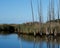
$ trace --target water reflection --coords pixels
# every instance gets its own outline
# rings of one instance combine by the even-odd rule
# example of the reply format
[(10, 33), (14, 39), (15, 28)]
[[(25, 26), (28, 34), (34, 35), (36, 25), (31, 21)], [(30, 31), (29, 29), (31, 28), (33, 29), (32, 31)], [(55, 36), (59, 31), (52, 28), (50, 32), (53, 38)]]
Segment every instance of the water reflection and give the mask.
[(49, 37), (45, 36), (40, 37), (38, 36), (36, 37), (28, 35), (21, 35), (18, 37), (22, 39), (22, 41), (33, 42), (34, 46), (33, 44), (33, 48), (60, 48), (60, 37), (59, 37), (47, 36)]
[(55, 37), (51, 36), (46, 37), (48, 36), (40, 36), (42, 37), (38, 36), (34, 37), (35, 36), (27, 35), (23, 35), (14, 33), (4, 32), (0, 32), (0, 48), (60, 48), (60, 37), (59, 36)]

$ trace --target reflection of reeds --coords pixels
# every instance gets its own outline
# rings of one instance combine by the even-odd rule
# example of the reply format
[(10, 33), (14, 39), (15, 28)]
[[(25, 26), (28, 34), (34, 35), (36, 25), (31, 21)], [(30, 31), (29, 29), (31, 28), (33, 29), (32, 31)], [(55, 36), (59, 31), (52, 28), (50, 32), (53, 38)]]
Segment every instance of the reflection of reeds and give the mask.
[(60, 37), (56, 36), (58, 37), (48, 36), (50, 37), (44, 36), (41, 37), (37, 36), (36, 37), (29, 35), (23, 35), (19, 36), (22, 40), (30, 42), (41, 43), (44, 41), (48, 43), (54, 44), (52, 43), (56, 44), (60, 44)]

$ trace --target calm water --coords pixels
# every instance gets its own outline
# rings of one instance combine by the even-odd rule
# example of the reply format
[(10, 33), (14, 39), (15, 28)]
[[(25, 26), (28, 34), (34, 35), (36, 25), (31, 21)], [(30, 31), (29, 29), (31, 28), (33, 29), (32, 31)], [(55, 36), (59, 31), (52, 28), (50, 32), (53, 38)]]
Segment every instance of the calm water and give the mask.
[(60, 37), (55, 37), (51, 36), (47, 37), (46, 36), (38, 37), (40, 36), (36, 37), (24, 35), (12, 34), (2, 34), (4, 35), (0, 34), (0, 48), (60, 48)]

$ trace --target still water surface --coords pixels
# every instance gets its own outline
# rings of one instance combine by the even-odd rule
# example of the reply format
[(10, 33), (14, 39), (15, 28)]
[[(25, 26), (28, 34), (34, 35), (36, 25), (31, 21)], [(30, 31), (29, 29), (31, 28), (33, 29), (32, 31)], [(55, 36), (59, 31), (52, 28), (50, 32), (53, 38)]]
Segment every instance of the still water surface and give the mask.
[(12, 34), (10, 34), (2, 35), (1, 33), (0, 38), (0, 48), (60, 48), (60, 37), (56, 37), (50, 36), (49, 37), (43, 36), (41, 37), (37, 36), (37, 37), (25, 35)]

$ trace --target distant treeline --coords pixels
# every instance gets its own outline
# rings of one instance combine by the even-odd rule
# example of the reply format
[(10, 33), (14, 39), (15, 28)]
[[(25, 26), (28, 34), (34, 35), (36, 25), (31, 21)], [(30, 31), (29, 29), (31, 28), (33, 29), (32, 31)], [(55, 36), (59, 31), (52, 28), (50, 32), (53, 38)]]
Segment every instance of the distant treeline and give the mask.
[(9, 25), (5, 24), (1, 25), (0, 26), (0, 31), (14, 31), (15, 30), (14, 26)]

